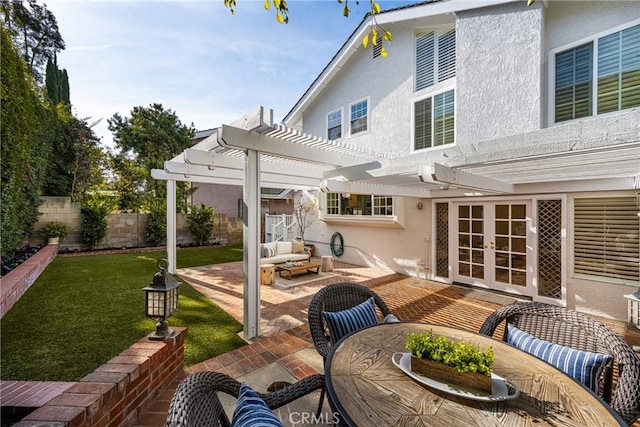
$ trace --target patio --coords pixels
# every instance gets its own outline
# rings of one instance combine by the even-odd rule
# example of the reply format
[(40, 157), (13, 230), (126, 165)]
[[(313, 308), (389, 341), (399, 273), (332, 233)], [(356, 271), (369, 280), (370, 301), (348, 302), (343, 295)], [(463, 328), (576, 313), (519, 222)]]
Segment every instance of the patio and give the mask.
[[(312, 297), (318, 289), (331, 283), (347, 281), (362, 283), (376, 291), (400, 319), (405, 320), (439, 323), (478, 331), (485, 318), (498, 307), (515, 301), (513, 297), (453, 285), (449, 285), (413, 278), (372, 267), (364, 267), (342, 263), (336, 259), (333, 270), (340, 275), (284, 289), (265, 285), (261, 286), (262, 313), (261, 324), (261, 337), (254, 340), (248, 345), (186, 369), (184, 375), (199, 371), (212, 370), (225, 373), (241, 381), (245, 381), (260, 391), (266, 391), (266, 387), (274, 381), (294, 381), (323, 370), (321, 358), (317, 354), (311, 340), (307, 324), (307, 308)], [(243, 307), (242, 292), (243, 270), (240, 262), (178, 270), (180, 277), (217, 303), (226, 311), (242, 322)], [(179, 377), (136, 421), (135, 426), (164, 426), (169, 402), (180, 379)], [(301, 414), (315, 411), (319, 395), (317, 391), (281, 409), (279, 415), (286, 425), (292, 425)], [(601, 319), (632, 345), (640, 345), (640, 331), (619, 322), (612, 322)], [(231, 411), (234, 403), (232, 398), (224, 402)], [(325, 400), (324, 412), (330, 412)], [(640, 421), (633, 425), (639, 427)]]

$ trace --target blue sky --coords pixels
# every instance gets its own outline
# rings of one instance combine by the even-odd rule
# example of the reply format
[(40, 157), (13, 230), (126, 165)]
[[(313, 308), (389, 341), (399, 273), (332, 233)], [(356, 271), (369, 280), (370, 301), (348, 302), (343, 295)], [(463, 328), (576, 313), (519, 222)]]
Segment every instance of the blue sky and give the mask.
[[(106, 145), (110, 145), (112, 140), (106, 121), (116, 113), (128, 117), (133, 107), (160, 103), (177, 114), (183, 124), (193, 124), (198, 130), (211, 128), (230, 122), (261, 105), (273, 109), (275, 121), (280, 121), (304, 92), (359, 23), (368, 9), (369, 1), (361, 0), (359, 7), (351, 0), (351, 17), (342, 17), (342, 6), (335, 0), (313, 1), (289, 0), (290, 22), (286, 25), (277, 24), (273, 10), (265, 12), (262, 1), (238, 0), (235, 16), (224, 7), (223, 0), (173, 1), (140, 0), (136, 1), (52, 0), (45, 3), (57, 18), (60, 31), (67, 47), (58, 57), (58, 67), (67, 69), (70, 81), (71, 101), (76, 115), (91, 122), (102, 119), (93, 129)], [(411, 2), (380, 0), (383, 10)]]

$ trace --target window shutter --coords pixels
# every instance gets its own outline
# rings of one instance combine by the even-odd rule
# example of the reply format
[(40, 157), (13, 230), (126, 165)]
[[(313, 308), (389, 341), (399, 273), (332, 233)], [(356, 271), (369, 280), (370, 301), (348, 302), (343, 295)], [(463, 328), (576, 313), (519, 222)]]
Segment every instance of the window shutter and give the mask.
[(438, 36), (438, 83), (456, 76), (456, 47), (455, 30), (451, 30)]
[(555, 101), (555, 122), (559, 122), (576, 118), (590, 116), (592, 113), (592, 90), (593, 44), (591, 43), (560, 53), (556, 55)]
[(416, 102), (414, 108), (414, 149), (416, 150), (431, 147), (431, 133), (432, 129), (431, 122), (431, 102), (432, 98), (428, 98), (423, 100)]
[(638, 214), (640, 209), (636, 197), (620, 197), (616, 198), (599, 198), (575, 199), (574, 262), (575, 273), (601, 277), (611, 278), (640, 283), (640, 218)]
[(430, 86), (434, 84), (434, 71), (435, 45), (434, 31), (429, 32), (421, 32), (416, 35), (416, 72), (415, 77), (416, 91)]
[(640, 25), (638, 25), (599, 39), (598, 44), (598, 114), (634, 107), (640, 105)]

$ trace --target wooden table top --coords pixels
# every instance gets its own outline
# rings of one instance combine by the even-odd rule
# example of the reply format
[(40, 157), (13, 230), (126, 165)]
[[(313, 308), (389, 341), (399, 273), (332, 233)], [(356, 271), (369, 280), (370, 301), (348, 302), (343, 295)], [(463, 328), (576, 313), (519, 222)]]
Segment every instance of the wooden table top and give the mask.
[[(336, 345), (328, 356), (325, 369), (329, 399), (346, 424), (363, 427), (374, 426), (547, 426), (617, 426), (626, 424), (608, 405), (588, 389), (554, 367), (501, 341), (460, 329), (432, 324), (410, 323), (389, 323), (361, 330), (347, 337)], [(391, 362), (393, 352), (406, 352), (405, 337), (408, 332), (429, 332), (456, 340), (463, 340), (485, 348), (492, 347), (495, 355), (494, 373), (512, 382), (520, 391), (519, 397), (509, 401), (491, 402), (471, 400), (429, 388), (413, 380)]]
[(285, 270), (283, 271), (296, 272), (304, 271), (306, 270), (315, 268), (319, 268), (322, 266), (321, 265), (317, 263), (303, 262), (303, 263), (299, 265), (287, 266), (284, 264), (276, 265), (276, 270), (278, 271)]

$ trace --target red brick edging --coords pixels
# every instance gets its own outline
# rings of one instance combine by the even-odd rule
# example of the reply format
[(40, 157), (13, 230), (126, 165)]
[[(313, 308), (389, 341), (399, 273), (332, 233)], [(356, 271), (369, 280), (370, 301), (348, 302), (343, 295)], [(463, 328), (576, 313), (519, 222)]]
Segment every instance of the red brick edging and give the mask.
[(80, 427), (101, 426), (108, 427), (132, 425), (144, 409), (157, 398), (158, 394), (176, 379), (183, 372), (184, 352), (184, 343), (188, 328), (175, 327), (176, 335), (164, 341), (152, 341), (145, 337), (82, 379), (38, 409), (24, 417), (15, 427), (35, 427), (43, 424), (70, 427)]
[(59, 248), (59, 244), (48, 244), (17, 267), (6, 275), (0, 279), (0, 320), (4, 316), (30, 287), (44, 270), (53, 260), (56, 256)]

